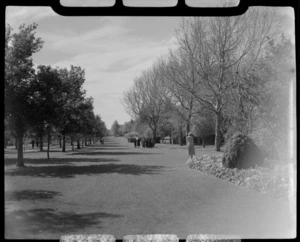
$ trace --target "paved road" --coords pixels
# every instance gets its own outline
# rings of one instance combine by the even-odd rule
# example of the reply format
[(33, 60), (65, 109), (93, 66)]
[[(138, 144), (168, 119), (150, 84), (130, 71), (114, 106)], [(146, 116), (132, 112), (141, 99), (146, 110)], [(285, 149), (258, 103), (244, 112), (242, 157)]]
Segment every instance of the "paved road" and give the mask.
[[(291, 235), (292, 224), (288, 204), (217, 178), (189, 169), (186, 165), (187, 155), (184, 149), (175, 149), (167, 145), (159, 145), (152, 149), (136, 149), (123, 138), (108, 137), (104, 146), (99, 145), (64, 154), (57, 152), (51, 153), (52, 159), (47, 163), (36, 154), (32, 153), (27, 161), (29, 168), (22, 170), (7, 166), (5, 190), (6, 200), (5, 206), (6, 212), (6, 237), (39, 238), (58, 239), (62, 234), (77, 233), (94, 233), (111, 234), (120, 240), (124, 235), (133, 234), (166, 233), (175, 234), (184, 240), (188, 234), (208, 233), (229, 234), (238, 234), (245, 238), (267, 237), (271, 238)], [(202, 152), (206, 150), (200, 149), (195, 152)]]

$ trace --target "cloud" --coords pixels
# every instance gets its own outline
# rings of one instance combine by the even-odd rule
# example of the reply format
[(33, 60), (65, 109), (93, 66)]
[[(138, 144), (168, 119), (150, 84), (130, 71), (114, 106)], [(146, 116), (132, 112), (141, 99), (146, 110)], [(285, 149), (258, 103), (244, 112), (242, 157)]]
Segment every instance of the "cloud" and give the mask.
[[(142, 37), (131, 35), (129, 30), (121, 27), (116, 27), (114, 26), (110, 29), (107, 25), (106, 27), (91, 31), (86, 34), (75, 36), (59, 36), (49, 35), (46, 39), (51, 42), (53, 50), (59, 50), (63, 52), (72, 51), (74, 56), (68, 59), (64, 59), (55, 63), (55, 65), (62, 66), (69, 66), (70, 64), (79, 65), (91, 72), (102, 72), (100, 73), (120, 72), (131, 69), (136, 69), (135, 66), (140, 66), (146, 63), (153, 61), (161, 55), (168, 52), (168, 48), (175, 48), (176, 44), (173, 37), (171, 38), (157, 41)], [(107, 37), (103, 32), (110, 32), (111, 36)], [(122, 31), (117, 31), (118, 29)]]
[(33, 7), (25, 6), (27, 7), (13, 6), (8, 6), (6, 9), (6, 23), (10, 24), (13, 28), (16, 28), (23, 23), (28, 24), (42, 20), (48, 18), (58, 16), (52, 9), (51, 7)]
[[(174, 41), (169, 32), (166, 36), (165, 31), (159, 35), (155, 32), (157, 26), (153, 27), (145, 21), (137, 25), (133, 26), (130, 21), (134, 20), (123, 17), (104, 17), (93, 19), (85, 19), (81, 21), (71, 21), (59, 18), (51, 18), (58, 15), (49, 7), (9, 7), (7, 10), (7, 21), (15, 24), (36, 22), (40, 25), (37, 31), (37, 36), (42, 38), (45, 42), (42, 50), (33, 56), (34, 65), (49, 65), (62, 68), (65, 67), (69, 69), (71, 65), (79, 66), (85, 69), (86, 73), (86, 80), (83, 88), (87, 90), (87, 96), (92, 96), (94, 99), (94, 109), (95, 113), (100, 115), (106, 123), (108, 128), (116, 118), (120, 124), (131, 119), (126, 113), (120, 100), (123, 94), (133, 83), (134, 78), (140, 75), (142, 71), (148, 69), (158, 57), (168, 52), (168, 48), (176, 48)], [(151, 33), (144, 29), (146, 23)], [(42, 23), (43, 20), (49, 20)]]
[[(45, 45), (50, 49), (54, 51), (58, 51), (61, 53), (76, 55), (87, 53), (104, 53), (112, 49), (116, 50), (126, 48), (126, 41), (131, 34), (132, 30), (128, 28), (126, 28), (121, 24), (122, 20), (120, 19), (115, 19), (108, 17), (103, 17), (105, 18), (97, 19), (100, 25), (96, 28), (92, 28), (88, 30), (84, 31), (84, 26), (78, 26), (78, 28), (69, 28), (62, 32), (56, 31), (48, 31), (40, 30), (38, 34), (45, 41)], [(124, 39), (124, 43), (120, 40)]]
[[(84, 87), (87, 91), (87, 95), (94, 97), (94, 102), (95, 112), (101, 115), (107, 124), (108, 126), (117, 118), (120, 124), (131, 119), (126, 113), (120, 101), (125, 90), (128, 90), (133, 83), (134, 78), (140, 75), (142, 71), (150, 68), (155, 61), (162, 55), (167, 53), (169, 48), (176, 48), (176, 46), (172, 39), (168, 39), (157, 41), (143, 39), (143, 41), (126, 41), (125, 38), (116, 40), (112, 45), (108, 42), (103, 43), (107, 50), (106, 52), (89, 52), (79, 54), (69, 59), (60, 61), (55, 63), (54, 66), (65, 67), (69, 68), (71, 64), (80, 66), (86, 70), (86, 80)], [(113, 48), (114, 44), (125, 47), (116, 49)], [(116, 110), (118, 112), (118, 116), (116, 116), (112, 110)]]

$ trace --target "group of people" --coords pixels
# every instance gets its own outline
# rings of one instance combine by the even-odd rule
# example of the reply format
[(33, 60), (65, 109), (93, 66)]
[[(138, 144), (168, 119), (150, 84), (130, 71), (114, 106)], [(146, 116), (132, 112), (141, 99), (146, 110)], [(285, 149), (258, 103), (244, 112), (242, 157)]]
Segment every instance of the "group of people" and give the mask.
[[(143, 148), (150, 148), (154, 147), (153, 143), (151, 138), (146, 138), (134, 137), (133, 140), (134, 146), (135, 148), (139, 148), (142, 145)], [(194, 155), (195, 157), (194, 139), (194, 135), (190, 132), (189, 131), (187, 138), (186, 136), (187, 146), (188, 155), (189, 155), (192, 159)]]
[(37, 141), (32, 140), (31, 142), (32, 148), (33, 150), (35, 146), (35, 143), (37, 148), (39, 146), (39, 142)]
[(104, 144), (104, 137), (100, 138), (100, 143), (103, 144)]
[(151, 138), (145, 138), (135, 137), (133, 140), (134, 146), (135, 148), (139, 148), (141, 146), (144, 148), (153, 148), (154, 146)]

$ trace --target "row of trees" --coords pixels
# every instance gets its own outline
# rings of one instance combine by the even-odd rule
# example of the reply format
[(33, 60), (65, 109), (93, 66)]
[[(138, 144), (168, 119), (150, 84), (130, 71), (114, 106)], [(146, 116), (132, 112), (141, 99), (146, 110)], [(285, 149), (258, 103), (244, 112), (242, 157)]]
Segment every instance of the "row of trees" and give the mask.
[(286, 39), (280, 30), (280, 16), (275, 9), (259, 8), (251, 8), (244, 15), (228, 17), (200, 17), (184, 18), (176, 31), (176, 38), (178, 45), (177, 50), (170, 50), (168, 55), (159, 58), (150, 69), (146, 70), (134, 80), (133, 86), (124, 93), (123, 102), (126, 109), (133, 119), (148, 125), (151, 130), (154, 141), (158, 129), (165, 127), (172, 127), (179, 130), (179, 135), (184, 125), (186, 132), (192, 131), (199, 135), (215, 134), (215, 147), (219, 152), (222, 139), (226, 140), (237, 130), (253, 137), (258, 144), (270, 153), (281, 150), (286, 150), (288, 123), (288, 92), (290, 84), (295, 81), (294, 72), (295, 64), (294, 47), (290, 40)]
[(43, 146), (43, 138), (46, 134), (48, 142), (47, 156), (49, 159), (49, 150), (51, 138), (51, 134), (55, 133), (62, 138), (62, 151), (65, 152), (67, 135), (73, 141), (77, 141), (78, 145), (81, 140), (94, 139), (104, 136), (106, 132), (105, 124), (99, 115), (95, 115), (93, 111), (93, 98), (84, 96), (86, 92), (83, 88), (83, 84), (85, 80), (85, 70), (80, 67), (72, 66), (68, 69), (41, 65), (34, 69), (32, 58), (33, 54), (41, 50), (43, 45), (43, 41), (35, 36), (36, 24), (32, 24), (27, 26), (21, 25), (17, 33), (13, 33), (12, 28), (8, 25), (6, 26), (5, 47), (5, 120), (6, 126), (16, 138), (18, 151), (18, 159), (17, 166), (24, 166), (23, 155), (23, 138), (26, 132), (35, 137), (39, 137), (41, 150)]
[(111, 130), (112, 135), (117, 136), (121, 135), (121, 131), (120, 129), (121, 127), (117, 120), (115, 120), (112, 125)]

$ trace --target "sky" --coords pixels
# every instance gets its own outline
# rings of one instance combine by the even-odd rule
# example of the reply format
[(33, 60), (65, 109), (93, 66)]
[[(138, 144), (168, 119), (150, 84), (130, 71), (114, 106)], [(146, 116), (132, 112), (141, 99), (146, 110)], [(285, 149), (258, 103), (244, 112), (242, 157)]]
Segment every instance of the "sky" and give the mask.
[[(66, 17), (58, 15), (49, 7), (17, 7), (8, 6), (6, 10), (6, 23), (11, 25), (16, 32), (18, 27), (21, 23), (30, 24), (34, 22), (38, 24), (36, 36), (41, 37), (44, 42), (43, 48), (37, 53), (33, 55), (33, 61), (35, 65), (49, 65), (53, 67), (68, 68), (72, 65), (79, 66), (85, 69), (86, 75), (84, 86), (87, 97), (93, 96), (94, 101), (94, 113), (100, 115), (109, 129), (116, 119), (120, 125), (132, 118), (126, 113), (121, 101), (124, 92), (132, 86), (134, 79), (147, 69), (160, 57), (167, 54), (169, 50), (177, 47), (175, 40), (175, 29), (181, 21), (181, 17)], [(84, 5), (75, 0), (62, 0), (62, 5), (69, 6), (90, 6), (96, 1), (99, 7), (99, 1), (86, 0)], [(291, 20), (291, 9), (284, 8), (282, 12), (287, 14), (287, 19)], [(293, 33), (293, 28), (287, 28), (288, 32)], [(126, 0), (133, 5), (135, 0)], [(173, 0), (164, 0), (164, 1), (172, 4)], [(208, 0), (202, 2), (208, 4)]]

